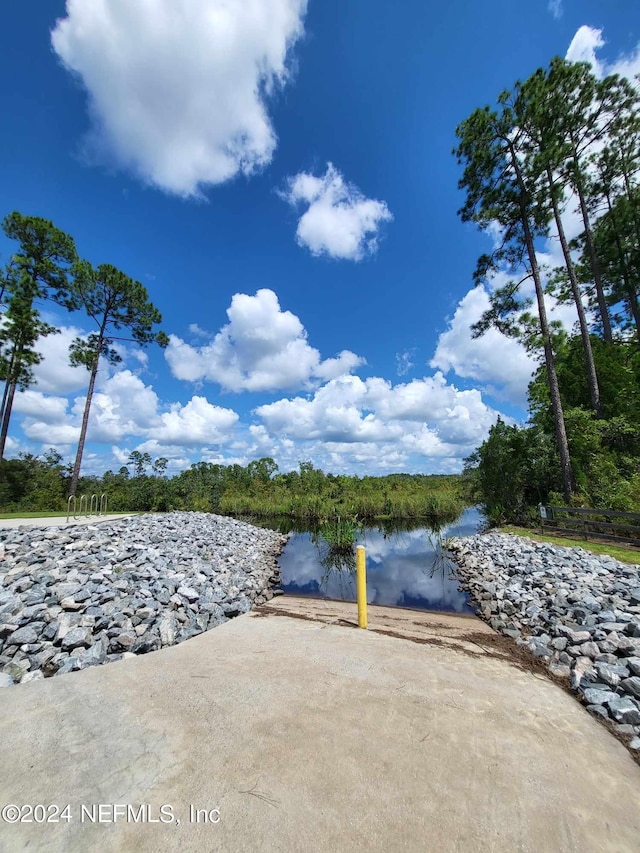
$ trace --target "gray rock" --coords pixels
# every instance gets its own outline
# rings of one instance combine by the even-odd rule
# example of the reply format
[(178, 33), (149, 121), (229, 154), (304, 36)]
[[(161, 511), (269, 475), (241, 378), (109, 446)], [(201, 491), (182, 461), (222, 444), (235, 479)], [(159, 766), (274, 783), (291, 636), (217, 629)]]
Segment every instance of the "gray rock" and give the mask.
[(635, 725), (640, 724), (640, 710), (636, 704), (631, 699), (616, 697), (606, 703), (611, 715), (617, 722)]
[[(551, 649), (543, 642), (536, 638), (532, 638), (527, 644), (530, 651), (537, 657), (547, 659), (551, 657), (552, 653)], [(232, 615), (232, 614), (225, 610), (226, 615)], [(237, 609), (233, 615), (237, 615)]]
[(39, 669), (43, 667), (51, 660), (52, 660), (56, 653), (55, 648), (51, 646), (46, 646), (42, 651), (38, 652), (31, 657), (32, 665)]
[(71, 597), (66, 597), (61, 600), (60, 603), (63, 610), (68, 611), (81, 611), (84, 607), (83, 603), (76, 602), (75, 598)]
[(132, 652), (136, 654), (143, 654), (160, 649), (162, 644), (159, 635), (153, 631), (148, 631), (138, 639), (131, 649)]
[(582, 605), (586, 608), (592, 612), (597, 613), (602, 610), (602, 606), (599, 600), (595, 596), (588, 594), (582, 600)]
[(124, 650), (129, 650), (136, 643), (137, 637), (135, 632), (126, 631), (126, 632), (119, 633), (115, 639), (117, 645)]
[(66, 651), (70, 651), (81, 646), (88, 647), (92, 644), (91, 633), (89, 629), (81, 627), (76, 627), (67, 632), (62, 641), (62, 649)]
[(78, 528), (0, 532), (0, 555), (10, 555), (0, 571), (0, 668), (6, 669), (4, 680), (20, 680), (25, 672), (40, 672), (48, 676), (127, 657), (127, 647), (140, 654), (178, 642), (226, 621), (222, 603), (230, 614), (245, 612), (257, 598), (267, 599), (272, 584), (280, 581), (275, 559), (286, 539), (279, 534), (211, 514), (179, 513), (156, 516), (143, 516), (112, 523)]
[(602, 654), (597, 655), (595, 659), (596, 662), (600, 662), (607, 663), (613, 665), (617, 665), (620, 660), (616, 655), (608, 654), (604, 654), (600, 653)]
[(595, 659), (600, 653), (600, 650), (597, 644), (592, 642), (587, 642), (579, 646), (580, 652), (583, 655), (590, 657), (591, 659)]
[(626, 629), (626, 622), (621, 622), (611, 621), (613, 622), (601, 623), (599, 626), (600, 629), (608, 633), (613, 632), (619, 633), (617, 632), (623, 633)]
[(103, 643), (99, 642), (94, 644), (83, 652), (77, 655), (77, 658), (79, 662), (79, 668), (83, 669), (104, 663), (106, 659), (106, 652)]
[(629, 724), (614, 723), (613, 725), (615, 730), (620, 734), (627, 735), (635, 735), (635, 727)]
[(167, 646), (175, 644), (177, 629), (175, 616), (171, 613), (163, 616), (158, 625), (159, 633), (162, 646)]
[(14, 684), (14, 680), (12, 676), (8, 673), (4, 672), (0, 672), (0, 688), (5, 687), (11, 686)]
[(567, 638), (571, 645), (578, 645), (582, 643), (590, 641), (592, 635), (587, 631), (579, 631), (572, 629), (564, 625), (560, 625), (558, 630), (561, 635)]
[(15, 681), (19, 681), (26, 671), (30, 669), (29, 661), (16, 661), (14, 660), (4, 666), (3, 669), (4, 673), (12, 677)]
[(33, 670), (35, 671), (30, 671), (24, 674), (20, 680), (20, 684), (28, 683), (32, 681), (45, 679), (43, 673), (39, 670)]
[(188, 600), (189, 602), (193, 602), (199, 600), (200, 594), (196, 590), (190, 587), (180, 586), (177, 591), (177, 594), (182, 596)]
[(42, 631), (41, 638), (46, 641), (53, 641), (55, 638), (59, 630), (59, 623), (55, 621), (51, 621)]
[(623, 655), (632, 657), (640, 654), (640, 639), (628, 637), (620, 638), (618, 645), (618, 653)]
[(12, 645), (20, 645), (34, 643), (37, 641), (38, 636), (35, 630), (30, 626), (26, 626), (13, 632), (10, 637), (10, 641)]
[(616, 632), (612, 632), (607, 638), (598, 642), (601, 653), (617, 655), (618, 649), (619, 638)]
[(69, 656), (62, 664), (58, 670), (56, 674), (59, 675), (63, 675), (67, 673), (79, 670), (81, 667), (81, 663), (78, 657), (74, 656)]
[(587, 710), (591, 713), (604, 719), (609, 719), (609, 715), (605, 707), (601, 705), (588, 705)]
[(571, 686), (575, 689), (583, 687), (587, 687), (595, 680), (596, 674), (596, 670), (589, 658), (584, 657), (577, 658), (571, 673)]
[(584, 699), (587, 704), (600, 705), (609, 705), (610, 701), (617, 699), (615, 692), (592, 688), (587, 688), (582, 691)]
[(620, 684), (621, 688), (635, 697), (640, 699), (640, 676), (632, 676), (634, 677), (627, 678), (621, 681)]
[(625, 667), (596, 662), (595, 666), (597, 675), (599, 679), (614, 689), (617, 688), (622, 678), (627, 677), (629, 672)]

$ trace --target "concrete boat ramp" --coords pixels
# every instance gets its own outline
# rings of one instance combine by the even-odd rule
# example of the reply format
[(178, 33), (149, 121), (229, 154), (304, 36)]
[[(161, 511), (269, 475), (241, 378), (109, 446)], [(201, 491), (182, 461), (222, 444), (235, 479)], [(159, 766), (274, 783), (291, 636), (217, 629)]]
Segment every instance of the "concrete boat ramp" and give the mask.
[(528, 851), (532, 852), (640, 851), (640, 769), (624, 747), (564, 690), (511, 655), (509, 644), (477, 619), (370, 607), (368, 631), (355, 628), (355, 605), (285, 598), (172, 648), (121, 662), (0, 690), (0, 808), (0, 851), (335, 851)]

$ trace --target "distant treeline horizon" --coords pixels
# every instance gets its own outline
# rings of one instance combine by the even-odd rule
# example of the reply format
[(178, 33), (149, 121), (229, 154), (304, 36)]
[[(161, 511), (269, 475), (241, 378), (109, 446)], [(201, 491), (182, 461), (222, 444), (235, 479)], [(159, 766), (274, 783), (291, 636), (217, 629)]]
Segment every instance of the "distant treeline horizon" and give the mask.
[[(199, 462), (171, 477), (166, 474), (168, 462), (163, 456), (153, 461), (149, 454), (132, 451), (128, 465), (102, 475), (80, 477), (76, 495), (106, 494), (109, 511), (152, 511), (193, 510), (259, 518), (280, 517), (318, 522), (341, 518), (363, 521), (373, 519), (423, 519), (433, 521), (454, 520), (468, 504), (463, 477), (457, 474), (415, 474), (397, 473), (380, 476), (336, 475), (319, 470), (309, 461), (300, 462), (298, 470), (281, 473), (272, 457), (263, 457), (246, 465)], [(72, 477), (72, 467), (63, 464), (61, 455), (52, 448), (40, 457), (29, 454), (0, 461), (0, 512), (61, 511), (66, 510)]]

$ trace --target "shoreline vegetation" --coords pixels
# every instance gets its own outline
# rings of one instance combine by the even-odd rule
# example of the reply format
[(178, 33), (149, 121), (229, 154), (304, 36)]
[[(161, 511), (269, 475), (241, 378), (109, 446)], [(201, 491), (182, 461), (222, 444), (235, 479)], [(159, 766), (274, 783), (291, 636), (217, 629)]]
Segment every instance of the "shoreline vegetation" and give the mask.
[[(298, 470), (280, 473), (275, 462), (268, 457), (252, 461), (246, 466), (200, 462), (172, 477), (166, 477), (167, 459), (152, 460), (148, 455), (133, 451), (128, 466), (122, 466), (117, 473), (108, 471), (100, 477), (82, 477), (79, 484), (77, 495), (107, 494), (108, 513), (189, 510), (262, 520), (283, 518), (306, 523), (392, 521), (424, 521), (434, 526), (454, 521), (471, 502), (462, 475), (393, 474), (379, 477), (326, 474), (309, 462), (300, 462)], [(46, 514), (66, 512), (71, 472), (55, 451), (50, 450), (41, 457), (26, 454), (14, 459), (0, 461), (0, 513)]]

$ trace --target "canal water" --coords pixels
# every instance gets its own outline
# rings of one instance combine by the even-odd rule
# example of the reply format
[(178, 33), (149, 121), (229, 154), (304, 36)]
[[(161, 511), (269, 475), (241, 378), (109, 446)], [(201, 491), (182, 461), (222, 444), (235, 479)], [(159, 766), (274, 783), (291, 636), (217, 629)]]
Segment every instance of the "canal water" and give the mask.
[[(469, 508), (453, 523), (442, 528), (439, 533), (425, 527), (387, 530), (375, 527), (364, 528), (355, 540), (366, 547), (368, 603), (372, 604), (459, 613), (472, 613), (476, 610), (470, 604), (466, 593), (459, 589), (455, 566), (442, 550), (442, 542), (445, 537), (473, 535), (482, 527), (483, 517), (476, 508)], [(344, 601), (355, 601), (355, 552), (344, 555), (336, 554), (318, 532), (292, 533), (279, 561), (284, 594)]]

